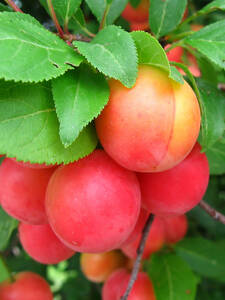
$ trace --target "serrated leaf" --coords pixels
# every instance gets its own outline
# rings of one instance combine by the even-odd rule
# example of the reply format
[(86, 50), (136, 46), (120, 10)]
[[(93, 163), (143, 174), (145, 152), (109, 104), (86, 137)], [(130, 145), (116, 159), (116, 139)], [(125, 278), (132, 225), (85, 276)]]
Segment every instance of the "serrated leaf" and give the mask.
[(46, 84), (20, 84), (12, 82), (8, 82), (0, 81), (0, 153), (4, 153), (11, 157), (15, 157), (19, 160), (28, 161), (35, 163), (58, 164), (71, 162), (87, 155), (93, 151), (97, 144), (97, 140), (94, 128), (90, 125), (84, 128), (74, 143), (69, 147), (65, 149), (60, 141), (59, 132), (59, 126), (55, 110), (54, 104), (50, 87)]
[(137, 74), (137, 53), (134, 42), (129, 33), (125, 31), (118, 27), (111, 25), (100, 31), (96, 36), (90, 43), (82, 42), (77, 41), (73, 43), (78, 49), (81, 54), (96, 68), (101, 72), (106, 75), (122, 82), (125, 86), (129, 88), (133, 86), (136, 80)]
[(147, 64), (162, 68), (163, 69), (169, 74), (170, 72), (170, 68), (168, 59), (166, 54), (164, 50), (158, 41), (152, 36), (148, 33), (143, 31), (135, 31), (131, 33), (130, 33), (135, 43), (137, 50), (138, 54), (138, 58), (139, 64)]
[(171, 72), (169, 77), (175, 81), (181, 84), (185, 83), (184, 82), (183, 76), (182, 75), (175, 67), (171, 66), (170, 70)]
[(0, 12), (1, 12), (5, 11), (12, 12), (12, 9), (8, 6), (1, 3), (0, 4)]
[(203, 148), (202, 150), (205, 151), (217, 141), (223, 135), (225, 128), (225, 97), (223, 93), (207, 82), (202, 80), (197, 80), (198, 86), (201, 95), (202, 103), (202, 117), (200, 137), (200, 142)]
[(187, 0), (167, 0), (161, 1), (155, 0), (151, 0), (150, 8), (149, 13), (149, 18), (150, 28), (157, 38), (159, 38), (172, 31), (173, 31), (180, 22), (181, 21), (187, 4)]
[[(52, 4), (57, 17), (60, 19), (61, 19), (61, 23), (68, 22), (69, 20), (75, 13), (81, 4), (82, 0), (52, 0)], [(49, 12), (47, 1), (48, 0), (39, 0), (42, 5), (43, 5), (47, 12)]]
[(21, 18), (21, 13), (14, 12), (13, 14), (10, 14), (10, 20), (12, 17), (15, 21), (16, 18), (19, 22), (21, 20), (26, 21), (30, 23), (41, 27), (42, 28), (44, 28), (40, 22), (29, 14), (27, 14), (23, 13)]
[(3, 210), (0, 206), (0, 251), (3, 251), (7, 246), (9, 240), (13, 231), (17, 226), (18, 222), (3, 211)]
[(0, 283), (10, 278), (10, 274), (9, 271), (6, 266), (3, 259), (2, 259), (0, 255)]
[(204, 27), (204, 28), (193, 34), (189, 37), (184, 40), (185, 43), (195, 48), (201, 53), (214, 63), (220, 67), (224, 69), (225, 69), (225, 21), (223, 20), (221, 21), (220, 21)]
[(60, 136), (63, 143), (66, 147), (72, 143), (77, 137), (82, 129), (98, 115), (107, 103), (109, 98), (109, 88), (104, 76), (101, 74), (92, 72), (87, 66), (83, 65), (80, 68), (73, 71), (69, 71), (61, 77), (52, 81), (53, 91), (53, 95), (55, 103), (57, 115), (60, 123)]
[[(106, 24), (108, 25), (113, 24), (115, 20), (116, 20), (124, 9), (126, 5), (128, 2), (128, 0), (113, 0), (110, 6), (106, 19)], [(107, 4), (105, 0), (85, 0), (92, 12), (100, 23), (102, 19), (107, 6)]]
[(188, 264), (179, 257), (173, 254), (162, 254), (160, 255), (156, 254), (151, 257), (150, 263), (148, 265), (148, 274), (152, 280), (156, 297), (157, 300), (194, 300), (195, 298), (197, 284), (198, 282), (196, 276), (192, 272)]
[(190, 266), (194, 271), (205, 277), (215, 278), (221, 281), (225, 282), (225, 252), (222, 248), (217, 246), (215, 242), (202, 238), (188, 238), (178, 243), (175, 247), (177, 254), (183, 258)]
[(223, 0), (216, 0), (214, 1), (213, 1), (204, 7), (199, 11), (200, 14), (204, 14), (209, 13), (212, 11), (216, 10), (217, 9), (225, 10), (225, 1)]
[(213, 175), (218, 175), (225, 174), (225, 136), (224, 138), (220, 138), (217, 142), (207, 149), (206, 154), (209, 162), (210, 170), (210, 174)]
[(9, 80), (28, 82), (37, 82), (57, 77), (65, 73), (68, 69), (72, 69), (72, 66), (77, 66), (82, 62), (82, 57), (58, 37), (37, 24), (28, 21), (29, 16), (19, 13), (2, 12), (0, 16), (0, 77)]

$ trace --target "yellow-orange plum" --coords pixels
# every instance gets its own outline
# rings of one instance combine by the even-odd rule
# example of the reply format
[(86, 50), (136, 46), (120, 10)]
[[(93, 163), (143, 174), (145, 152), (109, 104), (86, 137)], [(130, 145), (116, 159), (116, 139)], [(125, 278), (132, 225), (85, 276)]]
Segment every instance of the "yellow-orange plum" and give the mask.
[(107, 153), (118, 163), (127, 169), (139, 172), (158, 172), (170, 169), (182, 161), (191, 151), (198, 137), (200, 126), (200, 108), (196, 97), (192, 89), (187, 82), (180, 84), (168, 78), (168, 75), (162, 70), (152, 66), (140, 65), (137, 79), (133, 88), (129, 89), (123, 86), (119, 81), (113, 80), (109, 80), (110, 88), (110, 98), (108, 103), (101, 114), (96, 120), (96, 127), (98, 135), (102, 145)]

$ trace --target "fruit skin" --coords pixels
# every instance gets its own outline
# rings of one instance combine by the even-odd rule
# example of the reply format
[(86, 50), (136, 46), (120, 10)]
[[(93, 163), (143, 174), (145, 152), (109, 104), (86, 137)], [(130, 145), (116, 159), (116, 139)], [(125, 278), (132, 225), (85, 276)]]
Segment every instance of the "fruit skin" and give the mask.
[(15, 277), (15, 282), (10, 283), (10, 282), (5, 281), (5, 282), (0, 283), (0, 299), (3, 300), (53, 300), (53, 296), (51, 292), (50, 288), (48, 284), (42, 277), (37, 274), (30, 272), (20, 272), (22, 273), (18, 273)]
[(38, 169), (42, 169), (56, 167), (53, 165), (47, 165), (44, 163), (42, 164), (34, 163), (19, 161), (16, 160), (16, 158), (9, 158), (21, 166), (31, 168)]
[[(119, 270), (114, 272), (105, 283), (103, 287), (102, 294), (102, 300), (120, 300), (122, 296), (126, 290), (130, 277), (130, 275), (125, 269), (121, 269)], [(145, 272), (139, 272), (137, 278), (137, 279), (128, 297), (128, 300), (156, 300), (152, 283)]]
[(165, 72), (156, 67), (140, 65), (138, 76), (135, 86), (131, 89), (124, 87), (120, 82), (113, 80), (109, 80), (110, 88), (110, 98), (108, 103), (100, 115), (96, 120), (96, 127), (99, 139), (106, 152), (116, 161), (125, 168), (139, 172), (160, 172), (172, 168), (184, 159), (189, 153), (193, 147), (198, 137), (200, 126), (200, 108), (196, 97), (190, 86), (185, 82), (183, 85), (170, 80)]
[(122, 13), (122, 17), (126, 20), (130, 22), (143, 22), (148, 21), (149, 13), (149, 0), (141, 0), (140, 4), (135, 8), (129, 3), (127, 5)]
[(0, 201), (3, 208), (8, 214), (17, 219), (21, 221), (29, 223), (38, 225), (42, 224), (47, 223), (47, 217), (45, 211), (45, 194), (48, 182), (51, 176), (55, 170), (55, 168), (45, 169), (33, 169), (21, 166), (9, 158), (5, 158), (0, 167), (0, 179), (1, 183), (0, 188)]
[(154, 214), (163, 216), (181, 215), (190, 210), (200, 202), (206, 190), (209, 179), (209, 167), (207, 158), (205, 154), (200, 152), (201, 148), (197, 142), (189, 156), (177, 166), (167, 171), (153, 174), (149, 173), (141, 173), (137, 174), (140, 183), (142, 195), (142, 205), (148, 210)]
[(149, 23), (148, 21), (145, 21), (141, 22), (131, 22), (130, 25), (130, 31), (137, 31), (141, 30), (144, 31), (149, 29)]
[(123, 267), (126, 265), (127, 261), (126, 257), (119, 251), (113, 251), (102, 253), (82, 253), (80, 262), (82, 271), (84, 274), (90, 281), (98, 283), (104, 282), (113, 272), (114, 271)]
[(35, 260), (43, 264), (56, 264), (64, 260), (68, 259), (76, 253), (64, 245), (56, 236), (48, 224), (40, 225), (33, 225), (22, 223), (20, 223), (19, 228), (19, 235), (20, 241), (25, 251)]
[(178, 242), (184, 238), (187, 232), (188, 228), (188, 221), (186, 215), (179, 215), (181, 216), (176, 216), (168, 218), (162, 218), (162, 221), (164, 225), (165, 235), (165, 243), (170, 244), (174, 244)]
[(115, 162), (102, 150), (95, 150), (92, 154), (74, 163), (65, 166), (59, 167), (52, 177), (47, 188), (46, 201), (46, 209), (50, 224), (53, 230), (56, 234), (67, 246), (76, 251), (90, 253), (97, 253), (110, 251), (119, 247), (129, 235), (133, 229), (137, 221), (140, 210), (140, 203), (141, 201), (139, 183), (134, 173), (124, 169)]
[[(145, 259), (149, 258), (150, 255), (158, 251), (163, 247), (165, 240), (165, 234), (164, 225), (161, 219), (162, 218), (155, 217), (150, 230), (145, 246), (142, 258)], [(137, 251), (142, 235), (142, 234), (141, 230), (137, 238), (131, 242), (128, 241), (128, 243), (125, 241), (122, 246), (121, 249), (125, 255), (132, 259), (135, 259), (137, 255)]]
[[(167, 51), (167, 56), (170, 61), (181, 62), (182, 57), (183, 53), (183, 48), (179, 46), (174, 48), (173, 49), (168, 52)], [(165, 50), (169, 48), (171, 45), (169, 44), (165, 46)]]

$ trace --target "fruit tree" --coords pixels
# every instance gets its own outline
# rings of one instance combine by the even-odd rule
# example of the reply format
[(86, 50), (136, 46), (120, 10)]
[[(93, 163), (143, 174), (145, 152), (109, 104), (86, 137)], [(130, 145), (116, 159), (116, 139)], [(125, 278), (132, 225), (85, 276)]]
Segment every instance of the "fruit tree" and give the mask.
[(225, 62), (225, 0), (0, 0), (0, 300), (225, 300)]

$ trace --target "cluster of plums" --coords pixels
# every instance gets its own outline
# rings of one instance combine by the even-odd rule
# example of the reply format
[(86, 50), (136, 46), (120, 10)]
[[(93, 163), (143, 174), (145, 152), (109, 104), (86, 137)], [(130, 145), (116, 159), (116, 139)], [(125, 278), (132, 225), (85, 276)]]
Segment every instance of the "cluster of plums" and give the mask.
[[(148, 258), (150, 254), (160, 249), (165, 242), (174, 244), (186, 234), (187, 224), (184, 214), (198, 204), (206, 191), (209, 177), (209, 170), (207, 158), (196, 141), (199, 133), (200, 123), (200, 109), (195, 94), (186, 82), (182, 85), (171, 80), (163, 70), (154, 67), (141, 65), (139, 69), (136, 84), (130, 90), (117, 81), (110, 79), (110, 100), (96, 121), (96, 128), (99, 139), (104, 150), (98, 149), (88, 156), (67, 165), (51, 166), (19, 162), (11, 158), (5, 158), (0, 167), (0, 202), (2, 207), (8, 214), (21, 221), (19, 228), (19, 238), (24, 249), (34, 259), (43, 264), (54, 264), (69, 258), (77, 252), (88, 253), (104, 253), (120, 248), (129, 258), (134, 259), (144, 225), (150, 213), (156, 214), (144, 251), (144, 258)], [(105, 284), (103, 291), (103, 300), (119, 299), (125, 288), (130, 274), (123, 269), (112, 275)], [(144, 273), (140, 273), (133, 291), (149, 290), (149, 299), (155, 299), (151, 282)], [(0, 287), (0, 298), (5, 300), (4, 296), (4, 287)], [(52, 299), (47, 297), (38, 299)]]

